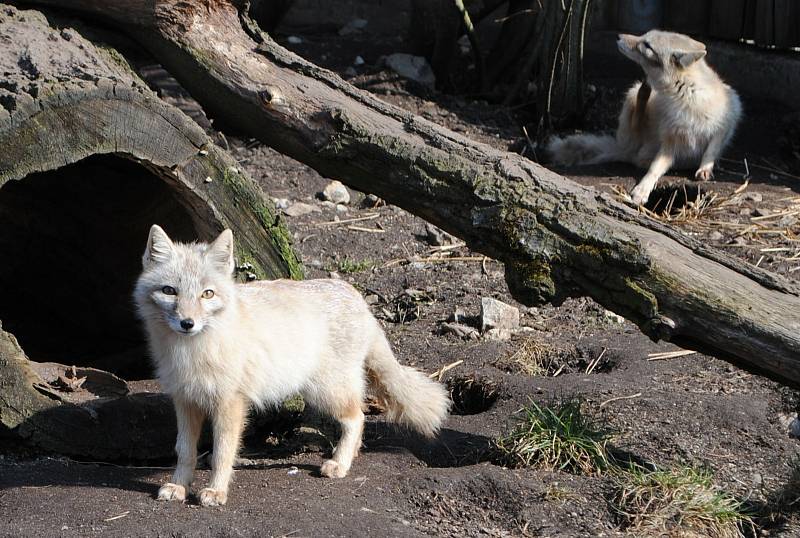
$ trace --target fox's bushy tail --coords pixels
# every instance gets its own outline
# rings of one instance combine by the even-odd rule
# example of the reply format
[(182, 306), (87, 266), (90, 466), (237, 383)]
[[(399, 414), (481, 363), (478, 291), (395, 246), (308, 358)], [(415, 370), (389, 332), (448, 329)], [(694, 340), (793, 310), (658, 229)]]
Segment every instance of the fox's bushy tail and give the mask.
[(391, 421), (405, 425), (428, 437), (436, 435), (448, 413), (450, 406), (448, 392), (442, 384), (434, 381), (418, 370), (398, 363), (382, 331), (378, 331), (367, 358), (366, 364), (370, 387), (375, 395), (386, 408), (387, 418)]
[(595, 164), (614, 161), (621, 159), (621, 153), (618, 142), (613, 136), (607, 135), (583, 134), (577, 134), (564, 137), (552, 137), (545, 148), (549, 156), (554, 162), (565, 165), (586, 164)]

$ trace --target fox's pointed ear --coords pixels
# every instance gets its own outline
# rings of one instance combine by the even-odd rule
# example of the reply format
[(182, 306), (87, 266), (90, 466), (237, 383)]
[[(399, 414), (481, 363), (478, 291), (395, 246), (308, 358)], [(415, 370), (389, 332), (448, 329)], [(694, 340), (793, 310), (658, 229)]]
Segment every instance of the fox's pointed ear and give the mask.
[(704, 57), (708, 51), (704, 50), (698, 50), (696, 51), (678, 52), (674, 53), (673, 57), (676, 63), (677, 64), (684, 68), (688, 67)]
[(225, 229), (209, 246), (207, 254), (212, 260), (215, 265), (227, 274), (232, 274), (235, 268), (234, 255), (234, 244), (233, 235), (230, 229)]
[(144, 268), (146, 268), (153, 264), (163, 263), (169, 260), (173, 253), (174, 246), (171, 240), (162, 228), (155, 224), (151, 228), (149, 234), (146, 249), (142, 259)]

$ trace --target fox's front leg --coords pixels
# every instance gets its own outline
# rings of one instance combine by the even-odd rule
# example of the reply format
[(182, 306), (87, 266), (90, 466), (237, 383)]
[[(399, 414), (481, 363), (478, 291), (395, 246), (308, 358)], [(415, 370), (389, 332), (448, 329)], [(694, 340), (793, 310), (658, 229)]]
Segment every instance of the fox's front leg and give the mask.
[(186, 401), (175, 396), (174, 401), (177, 423), (177, 438), (176, 442), (177, 464), (171, 482), (165, 484), (160, 488), (157, 496), (158, 500), (173, 500), (184, 501), (186, 496), (186, 489), (192, 484), (197, 458), (197, 445), (201, 430), (204, 416), (200, 408), (192, 403)]
[(704, 181), (708, 181), (714, 177), (713, 172), (714, 165), (725, 142), (729, 136), (728, 131), (722, 131), (713, 136), (710, 141), (703, 154), (700, 166), (695, 174), (695, 178)]
[(224, 505), (227, 501), (227, 491), (232, 476), (234, 464), (246, 418), (247, 406), (245, 399), (239, 396), (218, 402), (212, 413), (214, 443), (212, 461), (212, 472), (209, 486), (200, 491), (200, 503), (204, 506), (213, 506)]
[(632, 190), (630, 194), (633, 203), (637, 205), (642, 205), (646, 203), (650, 194), (655, 187), (658, 181), (670, 168), (674, 161), (673, 151), (670, 147), (662, 145), (657, 154), (651, 163), (647, 173)]

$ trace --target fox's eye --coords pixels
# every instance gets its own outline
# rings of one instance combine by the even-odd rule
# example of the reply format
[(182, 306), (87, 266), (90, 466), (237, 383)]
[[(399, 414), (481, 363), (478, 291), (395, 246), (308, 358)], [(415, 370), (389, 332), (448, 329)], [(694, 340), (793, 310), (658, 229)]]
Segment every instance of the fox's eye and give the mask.
[(214, 291), (210, 289), (205, 289), (201, 295), (202, 298), (206, 299), (210, 299), (214, 297), (215, 293)]
[(177, 295), (177, 291), (173, 287), (169, 286), (164, 286), (161, 290), (163, 294), (168, 295)]

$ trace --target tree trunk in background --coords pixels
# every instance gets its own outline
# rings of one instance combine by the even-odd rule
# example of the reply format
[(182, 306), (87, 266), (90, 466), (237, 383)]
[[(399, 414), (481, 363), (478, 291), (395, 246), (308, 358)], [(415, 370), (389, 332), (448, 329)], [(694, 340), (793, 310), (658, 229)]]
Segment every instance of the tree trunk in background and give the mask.
[(800, 294), (796, 285), (708, 247), (597, 192), (578, 185), (526, 159), (477, 143), (382, 101), (285, 50), (256, 30), (231, 2), (220, 0), (193, 7), (177, 0), (148, 3), (132, 2), (111, 10), (98, 0), (49, 0), (43, 3), (104, 15), (129, 28), (204, 106), (275, 148), (359, 190), (374, 193), (465, 239), (470, 247), (505, 262), (507, 282), (516, 299), (526, 304), (561, 301), (568, 296), (586, 295), (636, 323), (650, 338), (665, 339), (755, 368), (796, 384), (800, 379)]

